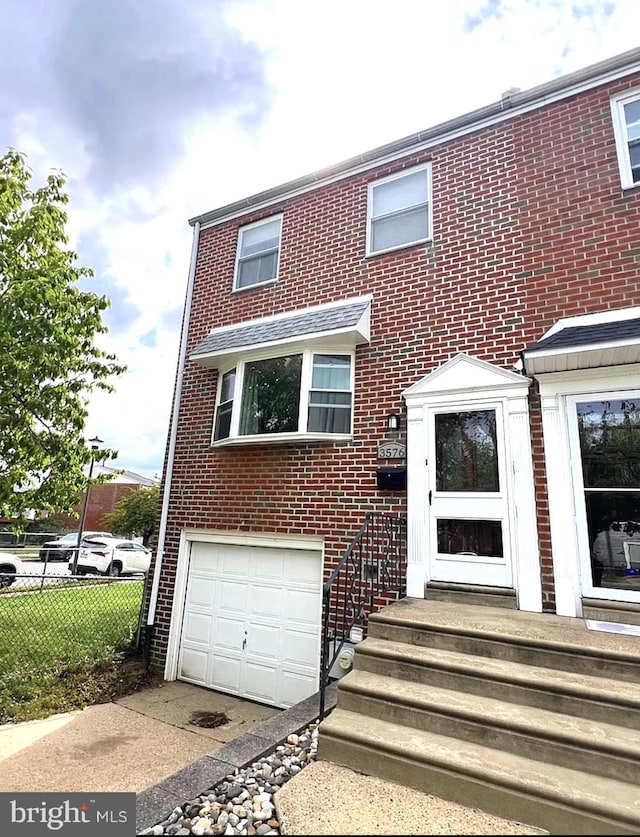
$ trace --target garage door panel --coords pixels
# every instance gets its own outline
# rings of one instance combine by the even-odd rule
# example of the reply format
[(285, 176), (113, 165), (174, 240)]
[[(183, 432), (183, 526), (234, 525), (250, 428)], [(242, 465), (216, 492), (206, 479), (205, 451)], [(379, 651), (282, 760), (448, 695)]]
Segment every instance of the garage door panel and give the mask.
[(207, 650), (198, 651), (194, 649), (183, 649), (181, 656), (179, 668), (179, 676), (184, 679), (204, 685), (207, 681), (207, 666), (209, 658), (209, 654)]
[(317, 553), (313, 552), (302, 551), (296, 554), (287, 553), (285, 560), (284, 572), (288, 580), (292, 584), (301, 584), (316, 588), (321, 582), (321, 567)]
[(313, 694), (318, 690), (318, 681), (316, 675), (306, 675), (288, 670), (282, 672), (279, 685), (280, 685), (281, 706), (285, 707), (289, 707), (303, 700)]
[(219, 570), (220, 574), (224, 576), (233, 576), (245, 578), (249, 576), (250, 572), (250, 553), (244, 548), (236, 546), (225, 546)]
[(305, 591), (295, 591), (287, 590), (284, 594), (284, 611), (287, 617), (287, 622), (303, 624), (308, 624), (315, 630), (320, 618), (321, 609), (319, 605), (319, 598), (317, 593)]
[(185, 640), (192, 643), (201, 643), (207, 645), (210, 643), (212, 633), (211, 629), (213, 622), (211, 614), (204, 614), (196, 612), (189, 612), (186, 617), (184, 625), (183, 635)]
[(235, 658), (220, 654), (212, 654), (212, 664), (209, 682), (214, 681), (220, 689), (238, 694), (241, 690), (242, 665), (239, 657)]
[(179, 677), (225, 692), (285, 708), (317, 692), (318, 686), (322, 582), (322, 560), (320, 551), (285, 549), (273, 547), (198, 542), (192, 544), (182, 629)]
[(276, 550), (271, 550), (276, 554), (270, 555), (265, 555), (264, 551), (256, 552), (253, 563), (252, 571), (254, 578), (268, 582), (276, 580), (279, 581), (283, 578), (285, 562), (282, 554), (278, 554)]
[(240, 652), (245, 636), (245, 623), (243, 619), (236, 618), (232, 619), (221, 616), (218, 616), (215, 621), (215, 628), (211, 640), (215, 649), (229, 651)]
[(190, 606), (211, 608), (213, 604), (215, 595), (216, 585), (215, 580), (204, 577), (194, 577), (194, 583), (190, 586), (188, 594), (188, 603)]
[(257, 617), (263, 617), (269, 619), (279, 620), (282, 611), (284, 591), (280, 588), (272, 586), (270, 587), (258, 587), (251, 585), (248, 592), (248, 612)]
[(247, 646), (246, 645), (247, 654), (254, 655), (259, 655), (266, 659), (277, 661), (280, 649), (280, 627), (276, 625), (261, 625), (252, 622), (248, 627)]
[(283, 663), (288, 665), (295, 664), (316, 669), (315, 664), (319, 655), (319, 645), (317, 635), (294, 631), (290, 629), (285, 629), (283, 640), (284, 652), (282, 656)]
[(194, 542), (191, 549), (190, 572), (195, 574), (213, 578), (219, 577), (222, 557), (220, 554), (213, 554), (208, 548), (208, 544)]
[(217, 593), (218, 599), (218, 608), (222, 608), (226, 612), (235, 612), (242, 613), (246, 612), (248, 592), (246, 582), (234, 581), (219, 581)]
[(250, 699), (262, 702), (270, 702), (274, 700), (274, 696), (278, 697), (278, 682), (281, 675), (274, 668), (256, 663), (251, 661), (247, 661), (244, 689), (244, 694)]

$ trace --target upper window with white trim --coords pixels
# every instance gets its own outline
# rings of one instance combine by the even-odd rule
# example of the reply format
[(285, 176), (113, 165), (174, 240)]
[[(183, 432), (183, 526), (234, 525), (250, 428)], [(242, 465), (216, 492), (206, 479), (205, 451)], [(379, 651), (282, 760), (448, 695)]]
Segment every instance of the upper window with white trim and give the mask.
[(422, 166), (398, 173), (369, 184), (368, 204), (367, 255), (388, 251), (429, 240), (432, 236), (431, 227), (431, 165), (427, 164)]
[(618, 160), (623, 189), (640, 185), (640, 91), (636, 90), (613, 98), (611, 102)]
[(327, 353), (305, 350), (298, 353), (252, 359), (246, 358), (220, 376), (213, 437), (214, 442), (237, 439), (248, 441), (262, 436), (288, 438), (304, 435), (318, 437), (327, 434), (348, 437), (352, 430), (353, 353)]
[(239, 230), (234, 289), (238, 290), (271, 282), (277, 278), (278, 271), (282, 224), (282, 215), (247, 225)]

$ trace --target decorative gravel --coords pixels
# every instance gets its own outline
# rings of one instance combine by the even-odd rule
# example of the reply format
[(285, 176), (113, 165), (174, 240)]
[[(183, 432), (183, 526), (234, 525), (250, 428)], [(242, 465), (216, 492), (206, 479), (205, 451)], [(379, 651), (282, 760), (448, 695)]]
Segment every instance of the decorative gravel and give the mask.
[(244, 768), (235, 770), (207, 792), (176, 807), (166, 820), (142, 831), (142, 835), (197, 835), (280, 835), (280, 827), (273, 798), (278, 789), (307, 765), (315, 761), (317, 753), (318, 723), (313, 723), (300, 733), (289, 735), (285, 744), (278, 746), (272, 753)]

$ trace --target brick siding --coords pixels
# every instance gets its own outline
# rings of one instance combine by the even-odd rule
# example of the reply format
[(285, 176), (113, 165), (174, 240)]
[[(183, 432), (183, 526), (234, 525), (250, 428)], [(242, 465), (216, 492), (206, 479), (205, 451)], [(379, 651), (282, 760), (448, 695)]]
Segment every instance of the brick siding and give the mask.
[[(609, 101), (610, 94), (640, 84), (640, 75), (584, 92), (416, 154), (201, 232), (188, 343), (191, 350), (214, 327), (372, 293), (371, 344), (357, 348), (353, 442), (255, 445), (212, 449), (210, 443), (218, 373), (186, 361), (163, 568), (157, 608), (153, 658), (159, 663), (165, 655), (180, 530), (188, 526), (239, 531), (321, 535), (326, 541), (326, 571), (334, 565), (369, 510), (405, 513), (405, 496), (376, 490), (376, 447), (385, 437), (385, 415), (402, 410), (401, 392), (460, 351), (510, 370), (526, 346), (536, 341), (559, 318), (639, 304), (640, 189), (621, 192)], [(433, 162), (433, 242), (365, 259), (368, 182), (426, 161)], [(283, 212), (280, 270), (277, 284), (231, 293), (239, 226)], [(554, 609), (553, 575), (539, 401), (534, 386), (531, 398), (531, 429), (545, 610)]]
[[(105, 516), (113, 511), (118, 503), (131, 491), (138, 490), (143, 486), (135, 484), (115, 483), (91, 484), (84, 530), (103, 531), (108, 528), (104, 520)], [(70, 531), (77, 530), (84, 503), (84, 492), (81, 499), (75, 508), (78, 517), (71, 517), (56, 515), (54, 519), (58, 522), (68, 526)]]

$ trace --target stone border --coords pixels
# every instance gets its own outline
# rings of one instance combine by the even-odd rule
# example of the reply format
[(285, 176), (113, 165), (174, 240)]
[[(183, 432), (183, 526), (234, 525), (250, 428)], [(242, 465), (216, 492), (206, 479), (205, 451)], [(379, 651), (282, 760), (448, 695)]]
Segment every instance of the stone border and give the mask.
[[(175, 807), (207, 791), (235, 770), (244, 768), (272, 751), (286, 740), (287, 736), (300, 731), (318, 718), (319, 692), (301, 702), (258, 724), (251, 732), (242, 734), (213, 752), (190, 764), (158, 783), (136, 795), (136, 835), (166, 819)], [(332, 709), (336, 704), (338, 684), (334, 683), (326, 688), (325, 711)]]

